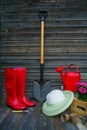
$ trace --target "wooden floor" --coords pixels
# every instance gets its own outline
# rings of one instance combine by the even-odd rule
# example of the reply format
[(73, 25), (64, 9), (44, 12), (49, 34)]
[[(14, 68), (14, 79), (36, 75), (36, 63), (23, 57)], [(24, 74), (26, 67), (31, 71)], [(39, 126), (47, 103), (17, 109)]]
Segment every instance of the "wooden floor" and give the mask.
[(41, 108), (42, 104), (38, 102), (37, 101), (37, 105), (34, 107), (29, 107), (27, 108), (28, 112), (20, 113), (13, 113), (11, 108), (7, 107), (6, 104), (2, 105), (0, 108), (0, 130), (79, 130), (70, 122), (65, 123), (61, 122), (60, 117), (60, 115), (54, 117), (50, 117), (46, 116), (42, 113)]

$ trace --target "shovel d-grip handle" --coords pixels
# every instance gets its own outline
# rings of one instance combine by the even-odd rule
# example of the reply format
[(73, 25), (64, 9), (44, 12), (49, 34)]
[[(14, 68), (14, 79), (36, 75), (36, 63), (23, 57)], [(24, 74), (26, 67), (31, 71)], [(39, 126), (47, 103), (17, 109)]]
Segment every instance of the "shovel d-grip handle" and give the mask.
[(47, 11), (40, 11), (39, 14), (40, 21), (45, 21), (47, 15)]
[(69, 64), (66, 69), (66, 73), (70, 71), (69, 70), (71, 66), (75, 66), (76, 68), (76, 73), (78, 73), (78, 66), (74, 64)]

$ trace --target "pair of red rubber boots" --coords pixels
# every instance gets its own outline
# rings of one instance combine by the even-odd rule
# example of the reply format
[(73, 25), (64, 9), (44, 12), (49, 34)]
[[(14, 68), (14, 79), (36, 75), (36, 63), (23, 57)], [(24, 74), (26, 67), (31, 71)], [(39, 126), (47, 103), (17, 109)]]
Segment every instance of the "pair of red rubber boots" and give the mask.
[(36, 103), (26, 98), (25, 94), (25, 90), (26, 74), (26, 68), (5, 68), (4, 77), (5, 75), (5, 79), (6, 95), (6, 101), (7, 105), (16, 110), (20, 110), (24, 109), (29, 106), (32, 107), (30, 106), (35, 106), (36, 104)]

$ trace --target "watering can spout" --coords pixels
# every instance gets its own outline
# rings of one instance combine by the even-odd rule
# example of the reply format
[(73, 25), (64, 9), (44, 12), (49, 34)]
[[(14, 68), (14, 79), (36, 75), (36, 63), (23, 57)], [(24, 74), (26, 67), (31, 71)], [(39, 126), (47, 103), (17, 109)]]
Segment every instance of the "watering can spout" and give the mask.
[(64, 76), (63, 72), (62, 72), (64, 67), (62, 66), (60, 66), (56, 68), (56, 72), (60, 73), (60, 75), (62, 79), (63, 80), (64, 80)]

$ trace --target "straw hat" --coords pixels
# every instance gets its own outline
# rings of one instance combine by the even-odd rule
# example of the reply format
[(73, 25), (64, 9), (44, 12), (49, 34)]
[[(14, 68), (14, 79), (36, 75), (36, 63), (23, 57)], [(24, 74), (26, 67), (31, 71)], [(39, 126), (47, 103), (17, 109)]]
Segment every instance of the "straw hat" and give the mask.
[(53, 90), (49, 93), (48, 93), (46, 97), (46, 101), (43, 103), (42, 110), (43, 113), (48, 116), (54, 116), (59, 114), (66, 110), (71, 104), (74, 98), (74, 96), (73, 92), (69, 91), (63, 91), (56, 89), (58, 90)]

